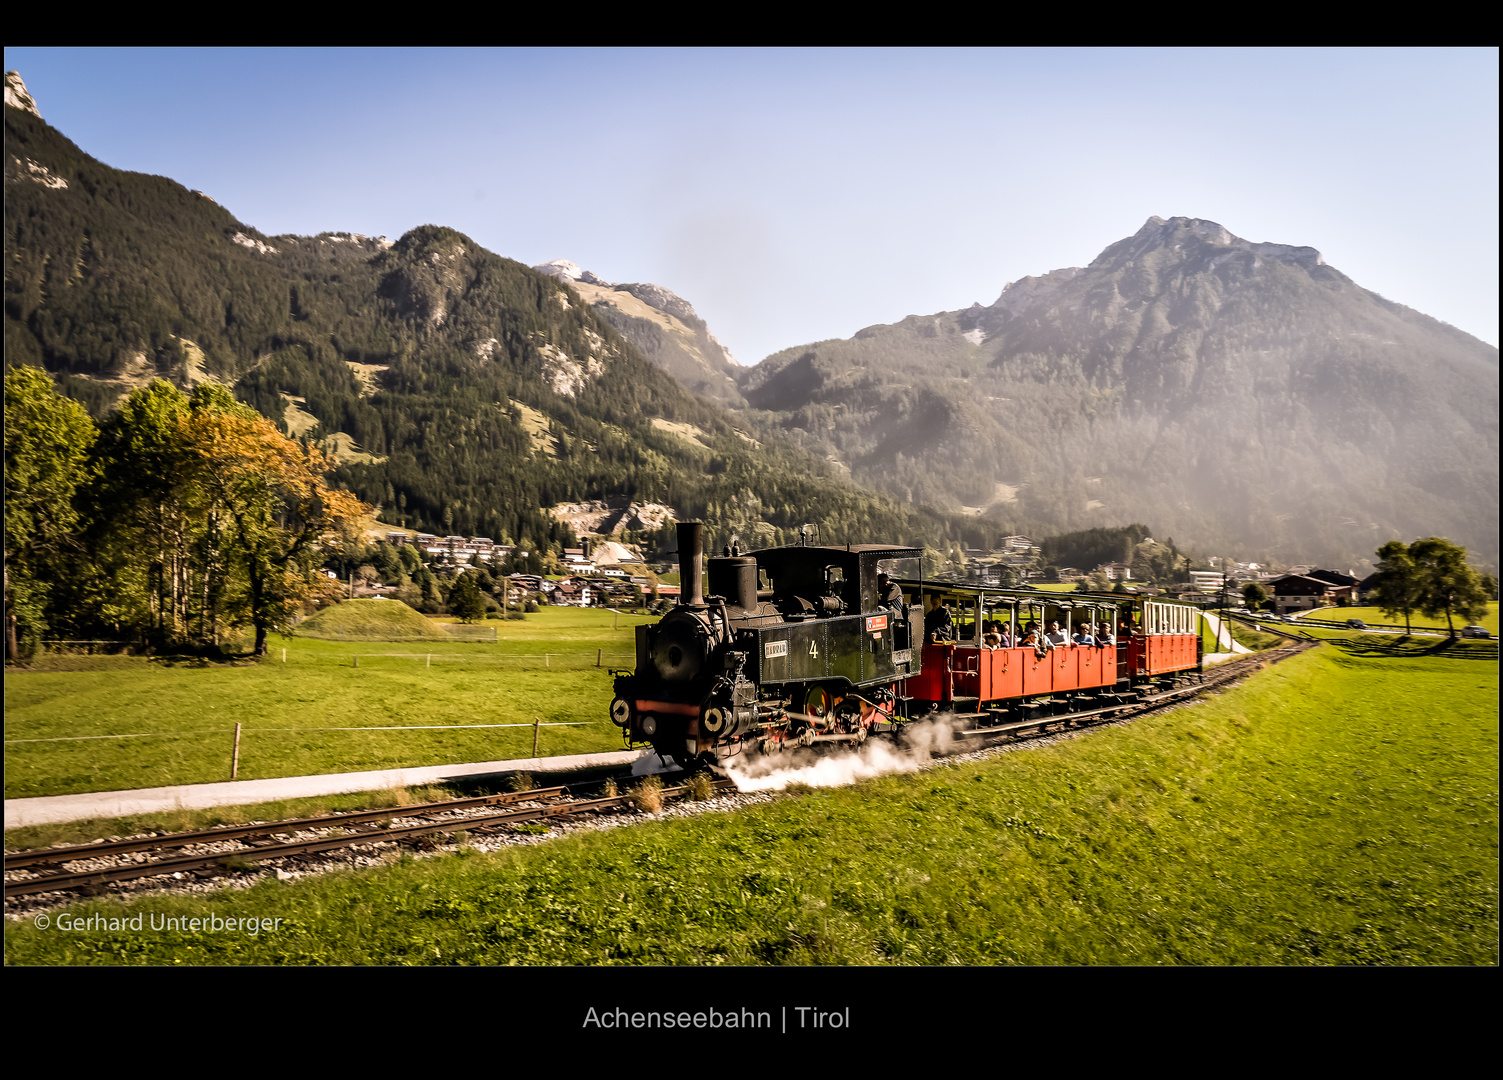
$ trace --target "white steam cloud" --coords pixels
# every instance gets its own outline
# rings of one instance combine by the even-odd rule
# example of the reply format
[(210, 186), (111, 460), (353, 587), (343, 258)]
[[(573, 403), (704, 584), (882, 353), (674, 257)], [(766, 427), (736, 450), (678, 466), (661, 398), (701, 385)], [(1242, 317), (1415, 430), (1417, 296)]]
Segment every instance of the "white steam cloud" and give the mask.
[(898, 745), (884, 739), (869, 739), (858, 747), (832, 752), (806, 748), (773, 756), (737, 757), (725, 762), (729, 776), (741, 792), (784, 790), (791, 782), (816, 787), (845, 786), (859, 780), (890, 773), (915, 771), (929, 764), (935, 756), (946, 753), (953, 741), (956, 718), (949, 713), (907, 725)]

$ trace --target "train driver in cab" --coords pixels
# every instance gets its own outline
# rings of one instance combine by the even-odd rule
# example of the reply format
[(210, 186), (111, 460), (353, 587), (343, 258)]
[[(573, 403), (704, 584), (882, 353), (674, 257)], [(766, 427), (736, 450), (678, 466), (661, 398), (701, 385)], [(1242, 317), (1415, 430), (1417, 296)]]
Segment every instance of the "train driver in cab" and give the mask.
[(891, 609), (900, 618), (907, 618), (907, 611), (902, 592), (898, 585), (891, 581), (886, 571), (879, 571), (877, 578), (877, 607)]
[(925, 643), (949, 641), (953, 638), (953, 621), (950, 613), (937, 593), (929, 592), (926, 598), (928, 606), (925, 616)]

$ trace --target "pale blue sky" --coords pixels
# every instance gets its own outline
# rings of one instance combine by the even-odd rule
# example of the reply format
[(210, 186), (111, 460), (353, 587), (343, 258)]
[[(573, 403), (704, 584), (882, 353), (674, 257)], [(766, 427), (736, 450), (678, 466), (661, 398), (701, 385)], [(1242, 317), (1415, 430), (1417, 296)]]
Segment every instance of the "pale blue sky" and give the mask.
[(4, 66), (20, 71), (44, 118), (94, 156), (116, 167), (160, 174), (205, 192), (265, 234), (346, 230), (395, 237), (424, 222), (453, 226), (495, 252), (530, 264), (565, 257), (613, 281), (654, 281), (685, 296), (742, 362), (880, 322), (994, 301), (1007, 281), (1088, 261), (1153, 215), (1205, 217), (1250, 240), (1313, 246), (1359, 285), (1498, 343), (1498, 50), (1420, 50), (176, 50), (8, 48)]

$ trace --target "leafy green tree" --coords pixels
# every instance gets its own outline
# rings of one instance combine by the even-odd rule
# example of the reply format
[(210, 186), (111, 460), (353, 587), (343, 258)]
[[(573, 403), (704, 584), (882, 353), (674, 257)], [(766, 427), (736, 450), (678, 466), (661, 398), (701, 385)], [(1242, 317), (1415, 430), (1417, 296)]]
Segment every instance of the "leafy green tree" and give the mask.
[(1411, 556), (1410, 547), (1397, 540), (1386, 542), (1376, 553), (1378, 559), (1374, 585), (1370, 594), (1373, 601), (1386, 616), (1404, 618), (1407, 636), (1411, 630), (1412, 613), (1421, 606), (1419, 571)]
[(99, 434), (84, 408), (58, 395), (48, 375), (33, 367), (17, 367), (8, 373), (5, 380), (5, 629), (7, 658), (17, 660), (22, 636), (34, 645), (44, 628), (47, 585), (40, 572), (44, 563), (72, 544), (80, 521), (74, 497), (89, 475), (87, 456)]
[(1251, 610), (1255, 611), (1260, 610), (1266, 605), (1270, 596), (1260, 583), (1254, 582), (1249, 582), (1242, 588), (1242, 594), (1245, 605)]
[(1486, 616), (1488, 595), (1479, 573), (1466, 563), (1467, 549), (1438, 536), (1415, 541), (1409, 548), (1409, 556), (1414, 566), (1418, 586), (1419, 608), (1426, 616), (1435, 617), (1445, 614), (1448, 624), (1449, 636), (1453, 639), (1457, 636), (1453, 616), (1474, 622)]
[(474, 573), (468, 572), (460, 575), (449, 595), (448, 604), (451, 613), (467, 624), (483, 618), (486, 611), (485, 599), (480, 589)]

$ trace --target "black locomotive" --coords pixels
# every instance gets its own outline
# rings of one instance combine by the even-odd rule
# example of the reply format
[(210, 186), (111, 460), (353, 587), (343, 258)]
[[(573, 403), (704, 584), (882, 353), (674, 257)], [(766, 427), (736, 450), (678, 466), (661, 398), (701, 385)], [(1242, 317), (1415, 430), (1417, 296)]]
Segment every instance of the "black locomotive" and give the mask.
[[(919, 671), (922, 609), (904, 605), (893, 589), (884, 607), (877, 580), (884, 572), (893, 580), (918, 577), (920, 549), (879, 545), (822, 546), (806, 544), (741, 553), (735, 542), (705, 564), (703, 523), (678, 524), (682, 592), (680, 603), (656, 624), (637, 627), (635, 673), (617, 675), (610, 715), (629, 743), (648, 743), (686, 768), (716, 767), (727, 758), (748, 751), (765, 753), (825, 741), (856, 743), (898, 719), (896, 686)], [(709, 595), (704, 595), (701, 574), (707, 570)]]

